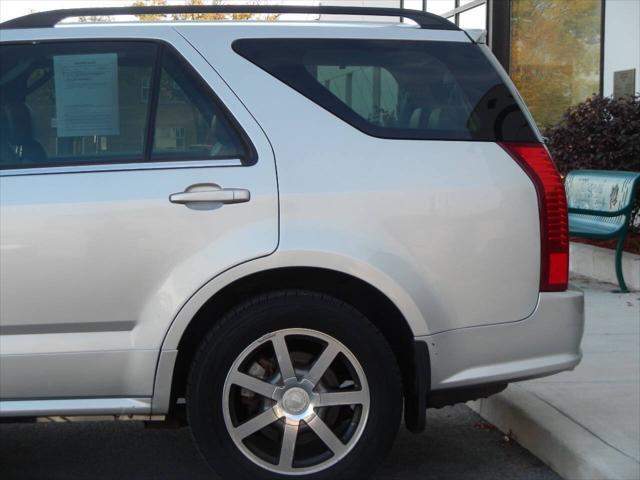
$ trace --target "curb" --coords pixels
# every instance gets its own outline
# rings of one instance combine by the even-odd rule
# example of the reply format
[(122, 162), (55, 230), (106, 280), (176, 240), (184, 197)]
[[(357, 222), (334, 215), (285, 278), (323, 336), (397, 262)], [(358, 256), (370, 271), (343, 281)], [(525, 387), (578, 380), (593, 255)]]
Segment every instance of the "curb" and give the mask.
[[(576, 274), (592, 278), (596, 280), (613, 284), (618, 285), (617, 277), (615, 271), (615, 251), (610, 249), (585, 244), (570, 242), (570, 271)], [(625, 281), (630, 291), (635, 292), (640, 291), (640, 255), (624, 252), (622, 259), (622, 267)]]
[(467, 403), (471, 409), (511, 437), (565, 479), (570, 480), (638, 480), (640, 476), (640, 463), (605, 442), (577, 422), (542, 399), (519, 385), (511, 385), (506, 391), (488, 398)]

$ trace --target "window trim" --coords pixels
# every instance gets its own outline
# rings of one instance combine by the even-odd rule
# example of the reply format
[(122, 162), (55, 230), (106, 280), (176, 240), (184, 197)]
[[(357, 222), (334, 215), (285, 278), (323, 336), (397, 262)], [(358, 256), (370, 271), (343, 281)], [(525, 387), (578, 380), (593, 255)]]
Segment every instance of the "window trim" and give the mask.
[[(155, 128), (155, 111), (153, 117), (150, 116), (151, 110), (157, 110), (157, 101), (151, 103), (147, 109), (147, 123), (145, 127), (142, 156), (136, 158), (124, 157), (120, 159), (91, 162), (85, 159), (61, 164), (54, 162), (31, 165), (19, 164), (0, 164), (0, 176), (26, 175), (33, 171), (37, 174), (52, 173), (66, 173), (103, 171), (144, 170), (179, 168), (181, 163), (187, 164), (182, 168), (196, 168), (200, 165), (212, 168), (211, 161), (220, 166), (251, 166), (257, 163), (258, 153), (248, 134), (225, 104), (206, 81), (176, 47), (164, 40), (148, 38), (106, 37), (104, 38), (92, 38), (52, 39), (32, 41), (14, 41), (0, 42), (0, 46), (81, 43), (143, 43), (156, 45), (156, 55), (153, 65), (150, 95), (150, 101), (159, 93), (162, 55), (165, 49), (174, 54), (187, 75), (210, 97), (236, 134), (241, 144), (245, 147), (246, 155), (241, 157), (224, 155), (210, 156), (176, 154), (166, 158), (152, 158), (152, 149), (145, 150), (150, 138), (152, 147)], [(130, 165), (134, 168), (111, 168), (120, 165)], [(170, 163), (178, 166), (168, 167)], [(157, 83), (153, 81), (157, 75)]]
[(12, 177), (17, 176), (40, 175), (63, 174), (106, 172), (139, 171), (152, 170), (167, 170), (201, 168), (211, 168), (236, 167), (245, 166), (240, 159), (227, 158), (223, 159), (214, 159), (208, 158), (206, 159), (189, 161), (185, 160), (176, 161), (172, 159), (164, 161), (149, 163), (141, 162), (119, 163), (97, 163), (78, 165), (62, 165), (58, 164), (55, 166), (36, 166), (29, 168), (11, 168), (0, 170), (0, 177)]
[(152, 158), (156, 127), (160, 85), (162, 73), (162, 61), (164, 57), (164, 46), (161, 44), (157, 46), (156, 55), (150, 80), (150, 93), (147, 104), (148, 105), (147, 114), (146, 127), (142, 153), (144, 162), (150, 162)]

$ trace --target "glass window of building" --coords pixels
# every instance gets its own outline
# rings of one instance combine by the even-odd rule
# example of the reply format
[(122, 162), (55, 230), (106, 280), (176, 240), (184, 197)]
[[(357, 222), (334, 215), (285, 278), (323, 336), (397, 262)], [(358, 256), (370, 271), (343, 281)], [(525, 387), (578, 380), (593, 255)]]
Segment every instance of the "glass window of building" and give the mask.
[(456, 0), (427, 0), (426, 5), (426, 11), (432, 13), (436, 14), (441, 15), (452, 10), (456, 8)]
[(460, 28), (467, 29), (478, 29), (485, 30), (487, 27), (487, 7), (485, 3), (463, 12), (458, 15), (458, 24)]
[(403, 8), (407, 9), (418, 10), (422, 10), (423, 8), (423, 0), (404, 0), (403, 4)]
[(537, 123), (542, 127), (550, 126), (558, 122), (568, 107), (578, 103), (600, 90), (601, 21), (602, 9), (601, 0), (562, 1), (554, 0), (513, 0), (511, 19), (511, 45), (510, 74), (529, 107)]
[[(464, 29), (474, 29), (487, 30), (487, 1), (477, 2), (477, 0), (427, 0), (422, 6), (426, 6), (426, 11), (432, 13), (443, 16), (452, 12), (456, 12), (446, 18)], [(407, 0), (404, 1), (405, 8), (409, 8)]]

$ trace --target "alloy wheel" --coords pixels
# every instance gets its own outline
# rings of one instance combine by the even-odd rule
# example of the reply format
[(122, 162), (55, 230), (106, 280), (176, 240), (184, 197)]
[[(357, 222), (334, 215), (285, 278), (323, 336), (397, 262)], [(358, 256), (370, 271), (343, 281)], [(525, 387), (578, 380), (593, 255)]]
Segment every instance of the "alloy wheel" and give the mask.
[(272, 472), (288, 475), (299, 475), (319, 472), (341, 461), (356, 445), (366, 425), (370, 406), (370, 394), (364, 371), (351, 351), (336, 339), (321, 332), (307, 329), (285, 329), (266, 335), (249, 345), (235, 360), (225, 381), (223, 392), (223, 405), (225, 425), (231, 438), (240, 451), (254, 463)]

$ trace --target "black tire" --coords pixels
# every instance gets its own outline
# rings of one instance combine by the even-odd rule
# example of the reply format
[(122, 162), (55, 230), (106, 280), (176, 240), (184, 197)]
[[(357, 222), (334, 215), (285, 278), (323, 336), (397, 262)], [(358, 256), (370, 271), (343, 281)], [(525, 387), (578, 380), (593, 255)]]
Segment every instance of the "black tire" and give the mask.
[[(233, 309), (217, 323), (203, 340), (194, 358), (188, 380), (186, 395), (188, 421), (201, 454), (213, 469), (224, 479), (256, 480), (265, 479), (303, 479), (308, 480), (365, 479), (371, 475), (392, 446), (400, 423), (402, 408), (402, 391), (401, 378), (394, 354), (383, 336), (363, 315), (347, 304), (329, 296), (305, 291), (289, 290), (259, 296)], [(307, 329), (317, 331), (336, 339), (352, 353), (364, 372), (370, 394), (369, 413), (358, 441), (344, 458), (323, 470), (302, 475), (277, 473), (258, 466), (236, 446), (225, 424), (223, 392), (228, 373), (236, 360), (249, 345), (268, 334), (290, 328)]]

